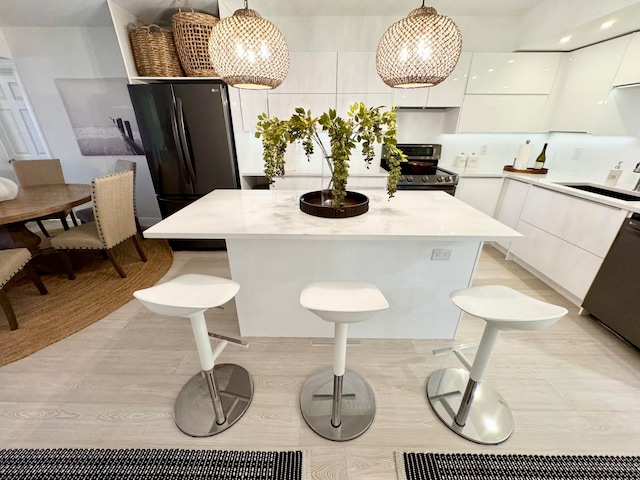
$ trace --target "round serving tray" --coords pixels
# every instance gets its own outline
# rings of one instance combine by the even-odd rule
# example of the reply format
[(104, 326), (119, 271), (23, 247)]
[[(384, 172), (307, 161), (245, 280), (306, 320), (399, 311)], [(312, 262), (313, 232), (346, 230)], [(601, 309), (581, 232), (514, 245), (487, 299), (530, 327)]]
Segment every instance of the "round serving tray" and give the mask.
[[(342, 208), (338, 208), (333, 205), (331, 199), (331, 191), (326, 190), (324, 191), (314, 191), (305, 193), (300, 198), (300, 209), (307, 214), (320, 217), (331, 218), (345, 218), (357, 216), (366, 213), (369, 207), (369, 200), (367, 196), (360, 193), (350, 191), (346, 191), (345, 204)], [(323, 194), (325, 200), (323, 204)]]

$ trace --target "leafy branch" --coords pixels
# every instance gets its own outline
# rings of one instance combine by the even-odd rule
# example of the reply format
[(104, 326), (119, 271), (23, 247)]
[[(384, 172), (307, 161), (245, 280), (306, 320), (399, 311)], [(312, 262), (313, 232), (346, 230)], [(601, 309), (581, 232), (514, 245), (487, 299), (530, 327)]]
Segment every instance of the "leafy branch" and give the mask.
[[(387, 191), (390, 198), (394, 196), (400, 176), (400, 163), (407, 158), (397, 147), (397, 128), (395, 107), (390, 111), (381, 111), (382, 107), (367, 108), (363, 103), (355, 103), (349, 107), (347, 119), (338, 116), (333, 108), (324, 113), (319, 118), (311, 116), (311, 111), (298, 107), (289, 120), (280, 120), (276, 117), (270, 118), (264, 113), (258, 116), (256, 137), (262, 139), (265, 175), (271, 185), (276, 177), (284, 177), (284, 155), (289, 144), (300, 140), (308, 159), (314, 153), (314, 144), (319, 146), (331, 170), (331, 187), (334, 205), (338, 208), (344, 207), (349, 169), (349, 159), (356, 145), (360, 144), (367, 168), (371, 165), (374, 158), (374, 143), (382, 143), (386, 148), (390, 170), (387, 183)], [(326, 149), (319, 135), (319, 129), (328, 133), (330, 141), (330, 154)]]

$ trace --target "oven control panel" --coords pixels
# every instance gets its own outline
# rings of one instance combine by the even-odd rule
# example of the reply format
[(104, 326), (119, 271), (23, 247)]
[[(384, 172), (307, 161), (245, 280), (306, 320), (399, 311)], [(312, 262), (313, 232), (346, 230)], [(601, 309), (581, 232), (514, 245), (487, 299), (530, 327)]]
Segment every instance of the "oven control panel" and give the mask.
[(437, 174), (433, 175), (403, 175), (399, 178), (401, 183), (416, 183), (431, 184), (457, 184), (458, 180), (458, 176), (454, 174), (442, 173), (438, 172)]

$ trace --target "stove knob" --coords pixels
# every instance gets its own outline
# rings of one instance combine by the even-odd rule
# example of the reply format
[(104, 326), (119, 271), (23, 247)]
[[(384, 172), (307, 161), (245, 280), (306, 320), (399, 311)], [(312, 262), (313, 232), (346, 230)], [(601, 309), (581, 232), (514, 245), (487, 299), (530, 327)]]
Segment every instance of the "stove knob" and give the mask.
[(399, 180), (400, 182), (404, 182), (406, 180), (404, 176), (401, 176)]
[(408, 176), (407, 179), (408, 182), (413, 182), (413, 178), (412, 176)]
[(423, 176), (422, 179), (423, 182), (427, 182), (429, 181), (429, 177), (427, 176)]
[(446, 175), (448, 176), (445, 176), (445, 181), (448, 182), (452, 182), (452, 177), (450, 175)]
[(444, 180), (442, 176), (438, 176), (437, 179), (438, 182), (442, 182)]

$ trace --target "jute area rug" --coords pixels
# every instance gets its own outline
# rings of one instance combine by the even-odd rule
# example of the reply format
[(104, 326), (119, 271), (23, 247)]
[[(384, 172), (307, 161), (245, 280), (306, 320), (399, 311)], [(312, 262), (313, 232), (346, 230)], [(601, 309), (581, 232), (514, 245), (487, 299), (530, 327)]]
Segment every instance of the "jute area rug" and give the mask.
[(41, 277), (48, 291), (48, 295), (40, 295), (35, 286), (27, 276), (20, 277), (6, 286), (7, 294), (17, 316), (18, 330), (11, 331), (3, 313), (0, 309), (0, 366), (13, 362), (40, 350), (98, 321), (130, 301), (135, 290), (151, 286), (158, 282), (171, 266), (173, 260), (172, 251), (165, 240), (138, 240), (148, 258), (147, 262), (140, 261), (132, 241), (127, 241), (115, 248), (115, 256), (127, 274), (127, 278), (121, 278), (108, 260), (104, 260), (98, 251), (75, 251), (70, 253), (77, 279), (69, 280), (53, 257), (43, 268), (51, 266), (56, 273), (41, 273)]
[(456, 480), (460, 479), (471, 480), (640, 480), (640, 457), (632, 456), (569, 455), (469, 454), (404, 453), (396, 451), (396, 463), (399, 480)]
[(188, 480), (301, 480), (311, 478), (303, 468), (303, 451), (227, 451), (205, 450), (155, 449), (16, 449), (14, 450), (0, 450), (0, 478), (16, 480), (55, 479), (88, 479), (169, 480), (175, 479)]

